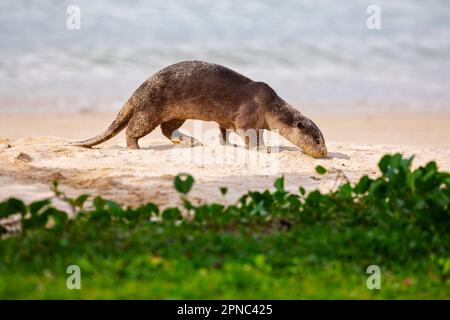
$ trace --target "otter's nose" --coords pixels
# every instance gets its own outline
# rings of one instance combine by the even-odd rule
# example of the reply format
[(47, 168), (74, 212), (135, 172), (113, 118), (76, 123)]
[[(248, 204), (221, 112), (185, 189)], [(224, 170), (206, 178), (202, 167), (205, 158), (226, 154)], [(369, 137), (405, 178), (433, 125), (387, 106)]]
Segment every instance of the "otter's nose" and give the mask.
[(325, 145), (323, 145), (322, 147), (321, 145), (320, 151), (321, 157), (325, 157), (327, 154), (327, 149)]

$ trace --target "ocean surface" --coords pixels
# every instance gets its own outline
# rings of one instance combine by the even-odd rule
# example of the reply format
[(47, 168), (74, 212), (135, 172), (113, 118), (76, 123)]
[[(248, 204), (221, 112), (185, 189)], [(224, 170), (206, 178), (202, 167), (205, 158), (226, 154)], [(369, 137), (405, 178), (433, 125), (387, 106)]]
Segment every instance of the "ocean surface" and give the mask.
[[(166, 66), (182, 60), (202, 60), (223, 64), (255, 80), (267, 82), (288, 102), (310, 112), (361, 112), (365, 113), (394, 112), (450, 112), (450, 0), (347, 1), (315, 0), (214, 1), (184, 0), (119, 1), (107, 0), (90, 1), (86, 0), (1, 0), (0, 5), (0, 112), (97, 111), (116, 111), (137, 87), (153, 73)], [(366, 11), (369, 4), (380, 7), (381, 29), (368, 29), (366, 22), (369, 16)], [(69, 29), (67, 7), (72, 4), (80, 8), (80, 29)]]

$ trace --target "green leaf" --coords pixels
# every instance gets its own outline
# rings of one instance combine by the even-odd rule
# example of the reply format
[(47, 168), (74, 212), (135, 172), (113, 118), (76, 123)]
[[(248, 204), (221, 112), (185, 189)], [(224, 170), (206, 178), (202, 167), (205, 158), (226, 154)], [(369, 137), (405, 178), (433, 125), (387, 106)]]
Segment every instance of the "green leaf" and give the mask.
[(284, 176), (281, 177), (275, 180), (274, 185), (277, 191), (282, 192), (284, 191)]
[(11, 198), (6, 201), (2, 203), (2, 206), (0, 206), (0, 217), (2, 218), (7, 217), (11, 215), (19, 213), (23, 215), (25, 215), (27, 211), (26, 207), (23, 201), (20, 200), (15, 198)]
[(381, 199), (383, 199), (385, 195), (386, 187), (385, 181), (381, 178), (378, 178), (378, 179), (372, 182), (369, 188), (369, 193), (371, 196), (378, 197)]
[(226, 194), (228, 190), (228, 188), (226, 187), (222, 187), (221, 186), (220, 191), (223, 196), (226, 195)]
[(342, 197), (346, 198), (351, 197), (352, 192), (352, 188), (350, 184), (348, 183), (346, 183), (339, 187), (339, 193)]
[(113, 201), (107, 199), (106, 204), (109, 209), (110, 213), (114, 216), (119, 217), (123, 217), (124, 215), (124, 211), (121, 206), (117, 203)]
[(214, 203), (213, 202), (210, 206), (210, 209), (213, 214), (218, 215), (221, 213), (224, 208), (224, 206), (220, 204)]
[(87, 200), (89, 197), (89, 195), (87, 194), (83, 194), (79, 196), (73, 201), (73, 203), (74, 207), (83, 208), (84, 204)]
[(30, 212), (33, 216), (38, 214), (39, 211), (43, 208), (51, 203), (50, 200), (46, 199), (44, 200), (34, 202), (29, 205), (30, 211)]
[(437, 170), (437, 165), (435, 161), (430, 161), (432, 162), (427, 163), (425, 167), (426, 170), (428, 171), (432, 171), (436, 172)]
[(413, 194), (415, 193), (415, 180), (416, 176), (414, 174), (409, 171), (406, 177), (406, 184)]
[(387, 169), (391, 161), (392, 156), (390, 155), (384, 155), (379, 162), (378, 167), (379, 165), (380, 170), (383, 174), (387, 173)]
[(261, 201), (254, 207), (250, 213), (251, 215), (262, 216), (266, 216), (268, 213), (264, 206), (264, 203)]
[(315, 169), (318, 174), (323, 175), (328, 171), (323, 167), (324, 166), (319, 165), (315, 167)]
[(55, 179), (52, 183), (52, 188), (55, 193), (59, 193), (59, 189), (58, 191), (59, 186), (59, 182), (56, 180)]
[(109, 221), (111, 220), (111, 216), (106, 210), (100, 209), (95, 210), (97, 211), (91, 211), (90, 214), (90, 219), (94, 220)]
[(355, 192), (359, 194), (363, 194), (368, 191), (368, 190), (370, 186), (371, 180), (369, 177), (365, 175), (366, 176), (361, 177), (359, 181), (356, 185), (355, 188)]
[(96, 210), (103, 210), (106, 204), (106, 202), (102, 197), (98, 196), (94, 198), (93, 203), (94, 206)]
[(301, 203), (297, 196), (292, 194), (290, 194), (286, 199), (287, 204), (288, 202), (288, 207), (291, 208), (295, 208), (293, 209), (300, 207)]
[(146, 219), (149, 219), (153, 214), (158, 215), (159, 213), (159, 209), (156, 205), (152, 203), (148, 203), (148, 204), (140, 206), (137, 210), (139, 212), (139, 216), (140, 216)]
[(400, 165), (404, 170), (404, 171), (408, 171), (410, 169), (412, 161), (413, 161), (414, 156), (409, 157), (411, 158), (403, 159), (401, 160)]
[(299, 192), (302, 196), (305, 195), (306, 191), (304, 187), (299, 187)]
[(182, 199), (184, 206), (187, 210), (191, 210), (195, 208), (194, 207), (187, 197), (183, 196)]
[(187, 194), (190, 190), (191, 189), (194, 182), (194, 181), (193, 177), (187, 174), (180, 174), (176, 176), (174, 180), (174, 184), (177, 191), (184, 194)]
[(68, 215), (63, 211), (53, 208), (49, 208), (42, 214), (48, 216), (54, 223), (52, 227), (50, 227), (54, 230), (59, 230), (59, 231), (63, 230), (65, 221), (67, 221), (68, 217)]
[(162, 217), (164, 221), (173, 221), (178, 220), (182, 218), (181, 211), (177, 208), (168, 208), (164, 210), (162, 214)]

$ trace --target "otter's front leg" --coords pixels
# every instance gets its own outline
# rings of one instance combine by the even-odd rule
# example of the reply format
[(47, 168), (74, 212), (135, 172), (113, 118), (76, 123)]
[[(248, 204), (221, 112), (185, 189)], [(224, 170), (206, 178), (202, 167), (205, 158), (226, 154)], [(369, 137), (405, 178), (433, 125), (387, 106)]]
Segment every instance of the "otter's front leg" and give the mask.
[(235, 132), (244, 140), (246, 149), (255, 149), (255, 148), (259, 149), (263, 148), (265, 144), (264, 145), (263, 133), (261, 130), (255, 129), (240, 129)]
[(262, 130), (254, 129), (256, 130), (250, 129), (250, 134), (246, 134), (244, 137), (246, 148), (247, 149), (253, 149), (255, 148), (259, 150), (264, 148), (265, 146)]

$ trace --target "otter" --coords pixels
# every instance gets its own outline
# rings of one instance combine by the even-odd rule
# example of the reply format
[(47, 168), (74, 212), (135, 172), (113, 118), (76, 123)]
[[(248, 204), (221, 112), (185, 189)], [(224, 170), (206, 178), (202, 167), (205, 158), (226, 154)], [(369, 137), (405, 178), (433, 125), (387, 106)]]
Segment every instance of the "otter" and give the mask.
[(174, 142), (187, 141), (193, 142), (194, 138), (181, 134), (178, 130), (187, 119), (218, 122), (223, 141), (227, 141), (229, 130), (239, 131), (256, 130), (256, 139), (245, 138), (246, 147), (251, 148), (263, 144), (260, 133), (263, 129), (274, 130), (304, 151), (307, 155), (317, 158), (323, 157), (328, 153), (322, 133), (314, 123), (278, 96), (268, 84), (254, 81), (224, 66), (200, 61), (184, 61), (169, 66), (157, 72), (139, 86), (127, 101), (106, 131), (91, 139), (68, 143), (74, 146), (91, 147), (107, 141), (126, 128), (126, 144), (129, 149), (139, 149), (138, 140), (148, 134), (160, 125), (163, 134)]

